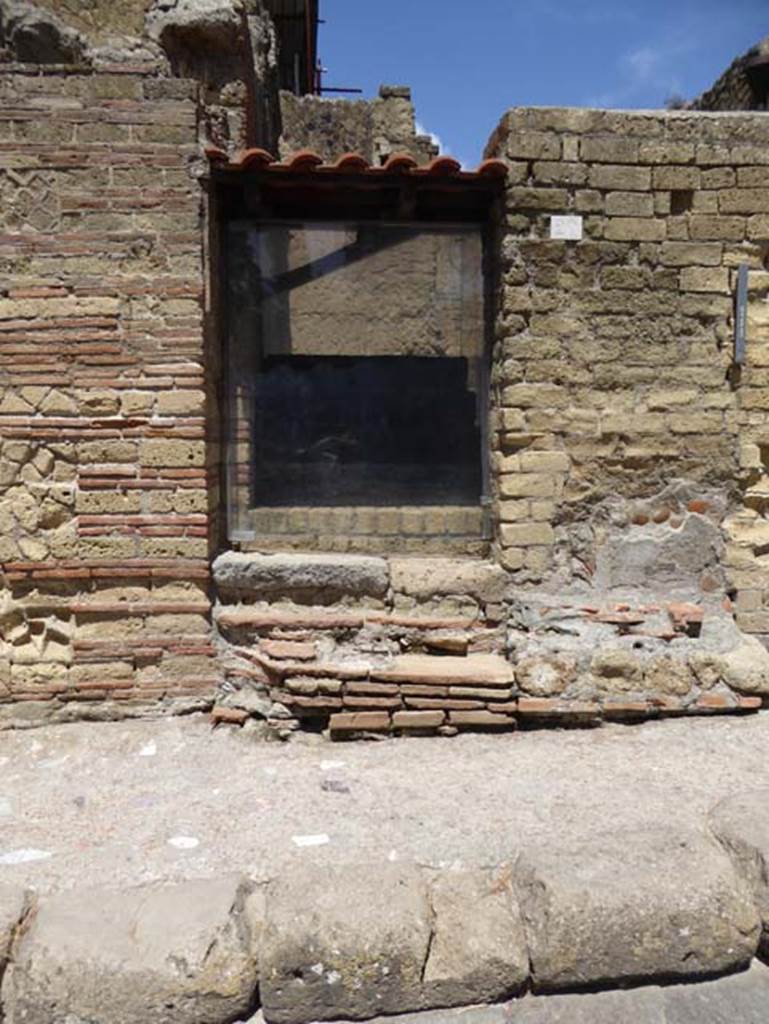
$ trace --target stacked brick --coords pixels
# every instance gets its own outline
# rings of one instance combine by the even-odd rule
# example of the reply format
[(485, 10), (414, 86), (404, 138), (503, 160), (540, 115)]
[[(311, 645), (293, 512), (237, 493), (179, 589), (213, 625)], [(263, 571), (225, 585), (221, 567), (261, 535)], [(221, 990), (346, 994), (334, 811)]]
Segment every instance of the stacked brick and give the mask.
[(451, 735), (463, 729), (510, 729), (523, 722), (594, 725), (606, 720), (758, 710), (769, 687), (769, 655), (757, 640), (739, 635), (726, 602), (607, 602), (592, 604), (562, 595), (509, 589), (507, 575), (500, 567), (473, 559), (290, 555), (253, 555), (225, 553), (214, 562), (213, 573), (221, 602), (214, 611), (217, 645), (226, 679), (213, 715), (216, 721), (244, 724), (253, 716), (261, 720), (260, 728), (284, 738), (298, 728), (326, 729), (340, 737), (368, 732), (438, 732)]
[[(726, 504), (739, 509), (737, 534), (726, 556), (740, 611), (754, 610), (768, 579), (760, 561), (763, 514), (763, 485), (769, 426), (769, 339), (767, 254), (769, 250), (769, 122), (764, 116), (542, 109), (510, 111), (498, 127), (486, 154), (508, 159), (509, 173), (497, 334), (493, 361), (497, 474), (498, 542), (502, 563), (522, 581), (541, 579), (564, 551), (574, 554), (576, 533), (591, 509), (614, 497), (646, 499), (678, 477), (698, 487), (720, 489)], [(744, 262), (750, 267), (747, 364), (740, 373), (733, 365), (734, 307), (737, 267)], [(551, 217), (565, 214), (584, 218), (581, 242), (551, 238)], [(764, 618), (742, 618), (742, 626), (762, 634), (769, 632)]]
[(216, 681), (209, 632), (209, 476), (204, 418), (201, 189), (189, 170), (198, 153), (196, 91), (192, 83), (156, 78), (137, 67), (89, 74), (15, 66), (0, 77), (0, 264), (3, 274), (0, 308), (0, 722), (83, 714), (76, 705), (98, 703), (102, 715), (121, 705), (126, 715), (158, 702), (206, 703)]
[[(572, 624), (582, 619), (595, 634), (594, 649), (587, 651), (587, 665), (581, 670), (575, 658), (541, 651), (512, 661), (505, 656), (505, 631), (483, 617), (439, 617), (422, 608), (409, 613), (361, 608), (323, 609), (285, 605), (225, 607), (217, 613), (217, 625), (226, 648), (228, 691), (214, 710), (214, 721), (241, 725), (254, 713), (282, 737), (299, 727), (328, 728), (332, 737), (343, 738), (364, 733), (437, 733), (448, 736), (465, 730), (513, 729), (520, 724), (596, 725), (606, 721), (757, 711), (762, 705), (761, 696), (744, 696), (745, 669), (694, 645), (686, 656), (677, 648), (646, 658), (617, 647), (616, 639), (626, 636), (671, 641), (699, 633), (704, 611), (697, 605), (598, 608), (565, 604), (543, 608), (529, 620), (528, 639), (551, 632), (554, 618)], [(672, 623), (664, 633), (648, 625), (661, 611)]]

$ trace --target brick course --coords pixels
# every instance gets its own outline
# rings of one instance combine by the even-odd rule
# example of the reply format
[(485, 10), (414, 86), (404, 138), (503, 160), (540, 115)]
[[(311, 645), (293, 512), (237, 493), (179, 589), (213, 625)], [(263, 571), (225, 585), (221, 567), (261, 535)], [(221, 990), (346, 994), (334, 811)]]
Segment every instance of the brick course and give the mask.
[[(185, 99), (166, 99), (157, 80), (139, 73), (57, 75), (34, 71), (3, 74), (4, 109), (0, 112), (0, 263), (5, 271), (0, 306), (0, 509), (4, 607), (18, 626), (17, 641), (4, 644), (9, 666), (8, 700), (54, 700), (64, 714), (68, 701), (107, 700), (140, 708), (147, 702), (210, 701), (218, 678), (209, 637), (209, 498), (206, 447), (201, 189), (188, 167), (198, 152), (195, 89), (188, 87)], [(60, 103), (63, 82), (69, 99)]]

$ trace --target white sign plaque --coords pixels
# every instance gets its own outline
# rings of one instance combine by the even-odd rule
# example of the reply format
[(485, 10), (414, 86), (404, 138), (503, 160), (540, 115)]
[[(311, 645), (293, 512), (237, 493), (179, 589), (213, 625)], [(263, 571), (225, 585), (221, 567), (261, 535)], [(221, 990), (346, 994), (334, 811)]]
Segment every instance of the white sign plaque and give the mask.
[(573, 240), (576, 241), (582, 240), (583, 236), (583, 217), (576, 215), (561, 215), (559, 216), (551, 216), (550, 221), (550, 235), (551, 239)]

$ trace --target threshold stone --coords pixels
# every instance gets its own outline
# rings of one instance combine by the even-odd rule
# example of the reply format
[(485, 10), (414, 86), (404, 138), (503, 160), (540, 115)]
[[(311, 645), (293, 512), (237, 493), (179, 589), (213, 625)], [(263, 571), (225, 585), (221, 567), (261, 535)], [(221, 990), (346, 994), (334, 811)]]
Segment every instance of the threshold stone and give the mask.
[(388, 591), (390, 580), (389, 568), (386, 559), (369, 556), (303, 553), (270, 554), (225, 552), (213, 562), (213, 578), (221, 589), (247, 594), (257, 599), (296, 598), (326, 603), (345, 597), (383, 597)]

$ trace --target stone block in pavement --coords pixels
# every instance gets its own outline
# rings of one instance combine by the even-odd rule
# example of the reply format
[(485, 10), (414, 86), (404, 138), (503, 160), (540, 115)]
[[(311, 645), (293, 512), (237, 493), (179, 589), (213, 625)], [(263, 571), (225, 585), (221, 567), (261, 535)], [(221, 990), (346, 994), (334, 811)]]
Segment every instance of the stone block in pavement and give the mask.
[(260, 943), (260, 991), (264, 1015), (269, 1024), (293, 1024), (347, 1017), (357, 1019), (420, 1008), (423, 973), (429, 951), (432, 923), (425, 879), (417, 866), (389, 864), (296, 868), (273, 881), (267, 888), (265, 920)]
[(769, 953), (769, 787), (738, 793), (719, 802), (710, 814), (710, 823), (713, 833), (729, 852), (737, 870), (747, 881), (751, 888), (762, 921), (761, 952), (765, 958)]
[(511, 882), (511, 869), (503, 868), (496, 870), (448, 870), (435, 874), (430, 886), (430, 901), (433, 912), (433, 935), (423, 975), (423, 1006), (447, 1006), (498, 1001), (516, 994), (523, 988), (529, 973), (528, 954), (521, 916)]
[(71, 1020), (99, 1024), (220, 1024), (246, 1015), (253, 1006), (258, 974), (250, 916), (250, 884), (235, 876), (170, 885), (148, 885), (125, 890), (76, 890), (43, 898), (30, 918), (3, 979), (2, 994), (6, 1024), (54, 1024)]
[(528, 977), (528, 958), (523, 927), (512, 886), (510, 869), (422, 872), (416, 866), (391, 864), (307, 868), (287, 874), (268, 886), (264, 929), (260, 944), (261, 996), (265, 1019), (271, 1024), (303, 1024), (310, 1021), (400, 1013), (427, 1007), (446, 1007), (503, 999), (521, 990)]
[(534, 990), (542, 992), (599, 985), (608, 986), (643, 980), (689, 978), (730, 971), (747, 965), (758, 948), (760, 920), (750, 888), (737, 873), (721, 845), (697, 832), (673, 827), (598, 835), (573, 846), (552, 845), (524, 848), (516, 863), (514, 877), (529, 946)]
[(267, 554), (225, 552), (215, 559), (212, 570), (215, 582), (222, 589), (243, 592), (267, 599), (292, 597), (325, 605), (347, 596), (357, 597), (366, 596), (383, 597), (388, 591), (390, 580), (389, 566), (385, 559), (365, 555), (302, 554), (297, 553)]
[(20, 887), (8, 885), (0, 885), (0, 976), (3, 967), (8, 958), (16, 929), (24, 914), (26, 899), (25, 891)]
[[(625, 990), (527, 997), (502, 1004), (427, 1011), (372, 1019), (368, 1024), (765, 1024), (769, 1016), (769, 968), (755, 961), (749, 970), (717, 979), (662, 987), (646, 986)], [(259, 1013), (245, 1024), (265, 1024), (265, 1017)]]

